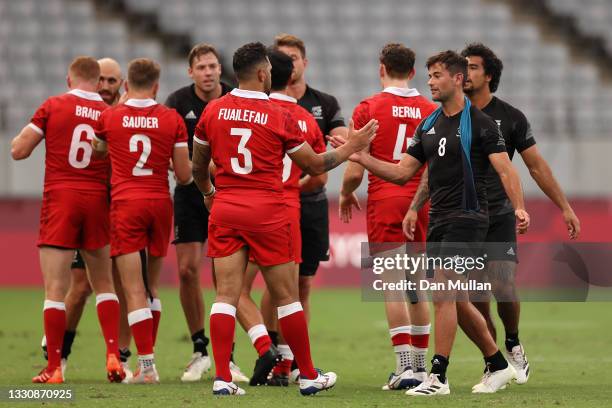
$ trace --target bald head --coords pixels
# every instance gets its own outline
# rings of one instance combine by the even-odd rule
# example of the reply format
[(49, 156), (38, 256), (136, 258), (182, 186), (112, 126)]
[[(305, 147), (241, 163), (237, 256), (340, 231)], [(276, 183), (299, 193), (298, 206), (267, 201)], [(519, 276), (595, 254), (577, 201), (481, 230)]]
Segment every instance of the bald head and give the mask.
[(123, 78), (120, 65), (117, 61), (111, 58), (103, 58), (98, 61), (100, 68), (100, 74), (99, 93), (105, 102), (109, 105), (114, 105), (120, 100), (120, 89), (123, 82)]

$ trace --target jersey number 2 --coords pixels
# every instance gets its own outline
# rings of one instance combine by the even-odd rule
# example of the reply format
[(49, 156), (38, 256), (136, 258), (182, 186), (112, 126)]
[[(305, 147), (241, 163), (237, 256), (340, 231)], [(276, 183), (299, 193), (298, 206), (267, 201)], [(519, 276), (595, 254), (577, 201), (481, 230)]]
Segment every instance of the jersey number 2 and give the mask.
[(142, 145), (142, 152), (140, 156), (138, 161), (132, 170), (132, 176), (148, 176), (153, 174), (153, 170), (149, 168), (143, 168), (151, 152), (151, 142), (149, 137), (143, 134), (134, 134), (130, 139), (129, 143), (130, 153), (138, 152), (138, 144), (141, 143)]

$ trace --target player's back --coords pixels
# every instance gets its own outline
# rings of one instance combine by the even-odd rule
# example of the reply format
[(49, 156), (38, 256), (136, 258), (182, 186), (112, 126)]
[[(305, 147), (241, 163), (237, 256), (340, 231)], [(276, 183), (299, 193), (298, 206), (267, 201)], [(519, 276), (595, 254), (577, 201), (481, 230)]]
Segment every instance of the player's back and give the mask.
[(176, 111), (159, 104), (151, 99), (130, 99), (124, 104), (110, 108), (102, 115), (95, 135), (107, 143), (112, 166), (111, 195), (114, 200), (169, 198), (168, 170), (175, 147), (187, 146), (187, 137), (184, 123)]
[(230, 93), (210, 103), (204, 111), (195, 131), (194, 141), (210, 145), (212, 158), (217, 168), (215, 179), (217, 192), (211, 215), (211, 221), (220, 225), (234, 226), (255, 231), (278, 228), (279, 223), (285, 222), (282, 179), (283, 158), (286, 152), (292, 152), (301, 146), (304, 142), (297, 125), (288, 111), (272, 103), (265, 93), (235, 89)]
[(98, 159), (92, 156), (93, 150), (91, 144), (94, 134), (94, 127), (98, 119), (107, 106), (98, 94), (75, 89), (64, 94), (48, 98), (39, 108), (32, 118), (30, 126), (45, 138), (46, 155), (45, 160), (45, 175), (44, 190), (49, 191), (55, 189), (73, 189), (91, 191), (106, 190), (109, 171), (109, 163), (107, 159)]
[[(300, 133), (317, 154), (325, 151), (326, 147), (323, 141), (323, 135), (315, 119), (307, 110), (300, 106), (294, 98), (279, 94), (271, 94), (270, 99), (276, 104), (287, 110), (295, 122), (297, 122)], [(283, 160), (283, 169), (282, 178), (285, 198), (289, 204), (293, 203), (299, 206), (300, 202), (299, 192), (300, 194), (299, 182), (302, 171), (286, 154)]]
[[(409, 141), (420, 122), (436, 109), (435, 104), (419, 94), (417, 90), (413, 89), (389, 87), (383, 91), (361, 102), (355, 110), (353, 117), (356, 128), (360, 128), (373, 118), (378, 120), (379, 126), (376, 137), (370, 145), (370, 154), (377, 159), (395, 163), (399, 162), (403, 153), (405, 153)], [(380, 200), (390, 197), (414, 195), (418, 186), (423, 169), (404, 186), (399, 186), (385, 181), (371, 174), (368, 175), (368, 200)]]

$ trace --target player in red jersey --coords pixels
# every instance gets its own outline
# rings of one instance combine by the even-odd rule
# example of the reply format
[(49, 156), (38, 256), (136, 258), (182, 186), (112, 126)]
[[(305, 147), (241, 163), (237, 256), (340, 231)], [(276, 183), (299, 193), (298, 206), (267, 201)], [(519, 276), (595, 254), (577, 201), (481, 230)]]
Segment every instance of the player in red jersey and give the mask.
[[(92, 291), (86, 272), (86, 264), (77, 249), (71, 265), (71, 283), (65, 299), (66, 317), (66, 330), (64, 334), (61, 357), (62, 374), (65, 380), (65, 371), (78, 325), (88, 298)], [(120, 89), (123, 83), (123, 77), (120, 65), (112, 58), (103, 58), (98, 60), (100, 67), (100, 80), (98, 92), (107, 105), (114, 106), (119, 102), (121, 96)], [(120, 301), (120, 312), (119, 347), (120, 360), (126, 374), (124, 381), (132, 377), (127, 360), (130, 354), (129, 348), (131, 337), (129, 326), (127, 320), (127, 313), (123, 294), (116, 268), (113, 265), (113, 281), (117, 295)], [(43, 349), (46, 360), (47, 356), (46, 338), (43, 337)]]
[[(250, 43), (238, 49), (233, 56), (233, 67), (239, 83), (239, 88), (209, 104), (200, 119), (194, 136), (193, 175), (205, 198), (205, 203), (213, 209), (210, 216), (208, 256), (214, 258), (217, 292), (210, 319), (211, 337), (217, 377), (213, 386), (213, 395), (241, 395), (245, 392), (230, 381), (229, 360), (234, 333), (236, 308), (240, 295), (249, 253), (261, 268), (274, 304), (278, 307), (279, 325), (297, 361), (301, 373), (300, 390), (303, 395), (310, 395), (332, 387), (337, 379), (335, 373), (319, 374), (312, 365), (306, 320), (299, 299), (290, 229), (282, 188), (282, 163), (285, 152), (308, 174), (321, 174), (339, 165), (353, 153), (364, 148), (376, 130), (376, 121), (372, 121), (359, 131), (350, 130), (348, 138), (350, 142), (337, 150), (317, 155), (301, 136), (298, 126), (288, 111), (271, 102), (266, 94), (271, 87), (271, 67), (265, 47), (262, 43)], [(208, 168), (211, 158), (217, 166), (215, 181), (218, 191), (212, 186)]]
[[(377, 138), (371, 143), (370, 154), (378, 159), (393, 163), (398, 163), (410, 137), (420, 122), (436, 109), (436, 105), (408, 85), (415, 74), (415, 53), (402, 44), (391, 43), (384, 46), (380, 55), (379, 75), (383, 91), (363, 100), (355, 109), (353, 115), (355, 126), (359, 128), (373, 118), (378, 119), (380, 127)], [(404, 389), (416, 386), (427, 378), (425, 361), (428, 345), (430, 326), (428, 303), (418, 299), (418, 293), (410, 293), (410, 304), (407, 305), (405, 293), (385, 291), (385, 307), (392, 344), (396, 355), (396, 369), (390, 376), (384, 390)], [(406, 252), (405, 246), (400, 244), (407, 241), (402, 228), (402, 221), (418, 187), (423, 169), (405, 185), (399, 186), (381, 179), (370, 173), (368, 177), (367, 230), (372, 255), (392, 257)], [(360, 208), (355, 192), (363, 178), (364, 168), (355, 162), (349, 162), (344, 175), (343, 185), (339, 199), (341, 219), (347, 223), (351, 220), (353, 207)], [(419, 222), (408, 238), (411, 242), (425, 242), (428, 219), (428, 208), (424, 207), (420, 213)], [(403, 271), (388, 271), (390, 282), (406, 278)]]
[(88, 272), (96, 297), (98, 315), (107, 347), (107, 369), (109, 381), (120, 382), (125, 375), (120, 364), (117, 342), (119, 326), (119, 304), (113, 285), (109, 252), (109, 231), (107, 185), (109, 162), (92, 157), (92, 149), (89, 142), (94, 136), (93, 126), (107, 106), (97, 92), (100, 73), (99, 62), (89, 57), (78, 57), (70, 64), (67, 81), (70, 92), (49, 98), (37, 110), (31, 121), (12, 142), (12, 155), (15, 160), (26, 159), (44, 137), (46, 150), (44, 190), (38, 243), (45, 288), (44, 325), (48, 354), (48, 365), (32, 381), (38, 383), (63, 383), (63, 377), (60, 366), (63, 338), (66, 325), (65, 299), (70, 283), (69, 269), (75, 249), (80, 249), (89, 267)]
[[(181, 117), (175, 111), (157, 103), (154, 99), (158, 90), (160, 70), (159, 65), (151, 60), (142, 58), (131, 61), (128, 68), (127, 99), (125, 103), (108, 109), (101, 116), (97, 124), (93, 146), (97, 153), (109, 153), (112, 168), (111, 187), (111, 254), (118, 268), (128, 307), (128, 319), (139, 355), (139, 367), (130, 383), (155, 383), (159, 381), (154, 362), (153, 350), (161, 313), (161, 303), (157, 296), (157, 285), (163, 257), (167, 254), (172, 222), (172, 203), (169, 192), (168, 175), (169, 164), (172, 159), (177, 180), (181, 185), (191, 182), (191, 171), (188, 154), (186, 129)], [(148, 302), (147, 293), (141, 272), (141, 261), (139, 252), (141, 248), (148, 248), (148, 289), (153, 300)]]
[[(259, 268), (251, 258), (246, 271), (244, 285), (237, 312), (238, 318), (260, 354), (272, 344), (278, 345), (278, 353), (282, 359), (274, 368), (271, 378), (268, 380), (268, 374), (275, 361), (264, 361), (260, 356), (251, 380), (251, 385), (267, 384), (272, 385), (287, 385), (293, 359), (293, 354), (280, 332), (276, 338), (272, 338), (271, 334), (278, 331), (278, 326), (276, 310), (272, 305), (269, 291), (265, 289), (262, 301), (263, 325), (257, 307), (250, 295), (253, 281)], [(296, 122), (304, 139), (312, 148), (315, 153), (322, 153), (326, 151), (323, 136), (315, 120), (309, 112), (297, 104), (297, 100), (287, 95), (287, 87), (293, 73), (293, 61), (288, 55), (273, 48), (268, 55), (272, 68), (270, 100), (288, 111)], [(295, 264), (295, 276), (297, 280), (301, 261), (300, 200), (300, 178), (302, 171), (286, 153), (283, 160), (283, 170), (282, 175), (283, 191), (289, 223)]]

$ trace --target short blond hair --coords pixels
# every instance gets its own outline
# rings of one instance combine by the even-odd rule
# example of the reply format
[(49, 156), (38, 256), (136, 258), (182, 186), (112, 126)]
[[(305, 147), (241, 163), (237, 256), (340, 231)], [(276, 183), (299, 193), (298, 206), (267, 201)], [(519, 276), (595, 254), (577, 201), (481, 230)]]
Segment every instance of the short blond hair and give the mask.
[(295, 47), (299, 49), (303, 59), (306, 57), (306, 49), (303, 40), (298, 37), (297, 36), (285, 33), (281, 33), (276, 36), (274, 40), (274, 46), (277, 47), (285, 46), (290, 47)]

